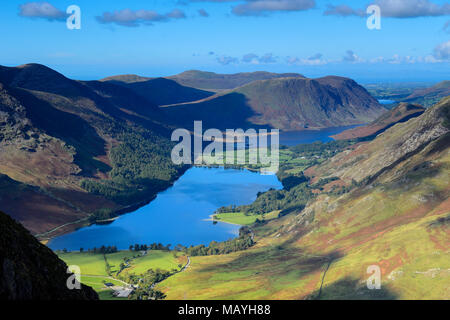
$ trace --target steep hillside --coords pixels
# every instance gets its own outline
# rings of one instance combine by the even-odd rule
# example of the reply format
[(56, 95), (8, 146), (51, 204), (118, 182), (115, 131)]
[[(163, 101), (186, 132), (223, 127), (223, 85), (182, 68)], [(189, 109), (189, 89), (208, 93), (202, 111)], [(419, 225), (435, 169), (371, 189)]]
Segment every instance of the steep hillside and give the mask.
[(450, 80), (446, 80), (448, 81), (443, 81), (431, 87), (423, 89), (419, 89), (415, 90), (412, 94), (402, 100), (411, 103), (416, 103), (421, 104), (428, 107), (438, 102), (442, 98), (450, 95)]
[(98, 295), (92, 288), (82, 285), (81, 289), (69, 290), (67, 287), (67, 280), (70, 275), (67, 271), (67, 265), (61, 260), (49, 249), (45, 246), (39, 243), (26, 229), (2, 212), (0, 212), (0, 300), (98, 300)]
[[(334, 175), (338, 177), (357, 172), (360, 178), (372, 176), (362, 182), (355, 183), (345, 192), (323, 192), (309, 202), (304, 209), (294, 210), (282, 218), (253, 226), (257, 245), (245, 251), (221, 256), (191, 258), (190, 269), (163, 282), (156, 289), (164, 291), (170, 299), (450, 299), (450, 253), (448, 245), (450, 240), (450, 141), (449, 137), (450, 121), (450, 97), (418, 117), (392, 127), (372, 141), (355, 147), (359, 153), (347, 158), (350, 151), (346, 151), (310, 171), (316, 178), (321, 179)], [(366, 283), (372, 274), (367, 271), (370, 266), (379, 267), (381, 274), (381, 289), (370, 290)], [(333, 171), (332, 165), (337, 165), (337, 170)]]
[(339, 77), (327, 77), (317, 79), (295, 78), (286, 78), (257, 81), (243, 86), (226, 93), (219, 94), (199, 102), (174, 105), (163, 109), (167, 115), (180, 125), (192, 126), (193, 120), (203, 120), (205, 127), (218, 128), (222, 129), (231, 128), (262, 126), (276, 128), (283, 130), (298, 130), (311, 129), (358, 124), (372, 121), (386, 111), (376, 100), (369, 95), (365, 89), (352, 80)]
[(450, 98), (445, 98), (440, 103), (429, 109), (421, 116), (410, 120), (404, 123), (399, 123), (379, 135), (375, 140), (368, 144), (362, 144), (350, 151), (340, 154), (318, 168), (311, 168), (307, 173), (322, 177), (329, 176), (333, 176), (338, 177), (348, 182), (355, 181), (360, 182), (365, 179), (374, 180), (386, 170), (390, 170), (416, 153), (420, 151), (431, 142), (444, 135), (449, 130), (444, 121), (448, 121), (448, 114)]
[(132, 82), (128, 77), (124, 82), (116, 80), (107, 81), (130, 89), (153, 104), (158, 106), (172, 104), (181, 103), (199, 100), (212, 96), (212, 92), (197, 89), (183, 86), (172, 80), (164, 78), (159, 78), (147, 80), (140, 80)]
[[(0, 174), (6, 175), (11, 179), (3, 179), (0, 201), (12, 216), (22, 222), (35, 234), (42, 234), (54, 229), (59, 233), (86, 223), (89, 219), (95, 222), (95, 217), (104, 218), (125, 207), (151, 199), (155, 194), (170, 185), (180, 173), (181, 168), (173, 165), (170, 160), (171, 143), (169, 139), (171, 130), (159, 108), (127, 88), (113, 84), (93, 81), (89, 82), (74, 81), (42, 65), (31, 64), (14, 68), (0, 67)], [(35, 200), (31, 209), (25, 210), (27, 203), (22, 201), (28, 196)], [(11, 190), (21, 189), (14, 195)]]
[(416, 117), (421, 115), (425, 110), (422, 106), (404, 103), (400, 103), (399, 105), (383, 114), (373, 122), (366, 126), (350, 129), (333, 136), (332, 137), (337, 140), (353, 139), (358, 138), (365, 138), (374, 137), (379, 134), (383, 132), (389, 128), (397, 123), (405, 122), (412, 118)]
[(294, 73), (288, 73), (280, 74), (265, 72), (255, 72), (231, 74), (218, 74), (211, 72), (207, 72), (195, 70), (190, 70), (167, 78), (177, 82), (182, 85), (195, 88), (207, 90), (217, 90), (217, 91), (233, 89), (255, 81), (280, 78), (295, 77), (303, 78), (303, 75)]

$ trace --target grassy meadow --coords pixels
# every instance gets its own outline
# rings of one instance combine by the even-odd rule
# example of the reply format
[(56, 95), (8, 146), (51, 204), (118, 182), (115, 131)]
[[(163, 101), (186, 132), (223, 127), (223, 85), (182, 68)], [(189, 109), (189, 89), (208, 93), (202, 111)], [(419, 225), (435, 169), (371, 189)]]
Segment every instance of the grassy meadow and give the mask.
[(241, 212), (231, 213), (222, 213), (213, 215), (213, 220), (216, 221), (245, 226), (253, 225), (257, 220), (262, 221), (269, 221), (278, 218), (278, 214), (280, 213), (280, 210), (278, 210), (262, 215), (247, 215)]
[[(105, 254), (82, 252), (76, 252), (58, 253), (59, 258), (66, 262), (69, 266), (74, 265), (79, 266), (81, 270), (81, 282), (86, 285), (90, 286), (97, 291), (101, 300), (113, 300), (118, 298), (113, 297), (110, 289), (105, 286), (104, 283), (111, 283), (117, 286), (124, 286), (125, 284), (121, 279), (125, 278), (129, 275), (140, 275), (145, 273), (150, 269), (157, 270), (172, 271), (173, 269), (180, 270), (180, 265), (183, 266), (187, 263), (187, 257), (180, 253), (174, 254), (173, 252), (158, 250), (149, 250), (144, 256), (140, 252), (128, 251), (120, 251), (115, 253)], [(119, 274), (121, 264), (129, 264)]]

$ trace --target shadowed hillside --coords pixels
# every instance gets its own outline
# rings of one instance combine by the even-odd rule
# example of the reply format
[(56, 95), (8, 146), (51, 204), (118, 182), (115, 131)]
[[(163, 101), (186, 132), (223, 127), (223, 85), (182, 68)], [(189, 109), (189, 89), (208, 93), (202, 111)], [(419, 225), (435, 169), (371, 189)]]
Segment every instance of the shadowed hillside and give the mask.
[(214, 93), (184, 86), (183, 86), (172, 80), (164, 78), (159, 78), (146, 80), (132, 81), (128, 77), (124, 82), (111, 78), (114, 80), (101, 80), (104, 82), (113, 83), (128, 88), (148, 101), (157, 106), (180, 103), (200, 100), (211, 96)]
[(67, 265), (61, 260), (48, 248), (37, 241), (27, 230), (4, 213), (0, 212), (0, 300), (98, 300), (98, 295), (93, 289), (82, 284), (80, 289), (69, 290), (67, 287), (67, 280), (71, 274), (67, 273)]
[(259, 126), (271, 127), (286, 130), (296, 130), (313, 129), (358, 124), (372, 121), (386, 111), (365, 89), (352, 80), (339, 77), (327, 77), (317, 79), (295, 78), (286, 78), (256, 81), (233, 90), (197, 102), (174, 105), (163, 108), (169, 118), (178, 124), (191, 127), (194, 120), (203, 120), (205, 126), (219, 129)]
[[(49, 231), (63, 232), (97, 220), (111, 217), (129, 206), (148, 201), (158, 192), (168, 187), (181, 174), (181, 168), (173, 165), (170, 159), (171, 143), (169, 139), (172, 130), (158, 107), (127, 88), (109, 83), (93, 81), (86, 82), (70, 80), (57, 72), (42, 65), (31, 64), (13, 68), (0, 66), (0, 174), (6, 175), (8, 179), (3, 179), (0, 200), (4, 208), (36, 234), (45, 234)], [(23, 200), (30, 196), (35, 202), (28, 208)], [(11, 190), (17, 190), (14, 195)]]

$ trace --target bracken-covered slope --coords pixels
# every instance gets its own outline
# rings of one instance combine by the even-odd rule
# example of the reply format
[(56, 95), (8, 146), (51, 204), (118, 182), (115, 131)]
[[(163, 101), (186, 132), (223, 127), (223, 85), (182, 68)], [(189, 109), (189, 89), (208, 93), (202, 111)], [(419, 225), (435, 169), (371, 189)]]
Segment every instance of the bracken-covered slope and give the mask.
[(355, 180), (359, 182), (365, 179), (373, 179), (420, 151), (431, 142), (444, 135), (449, 130), (443, 123), (448, 110), (449, 98), (445, 98), (439, 104), (428, 110), (421, 116), (404, 123), (400, 123), (382, 133), (375, 140), (370, 143), (361, 145), (351, 151), (345, 152), (340, 154), (318, 168), (313, 170), (316, 175), (323, 176), (331, 175), (347, 181)]
[(406, 103), (400, 103), (399, 105), (383, 114), (369, 125), (355, 128), (344, 131), (331, 137), (337, 140), (353, 139), (358, 138), (367, 138), (374, 137), (379, 134), (383, 132), (389, 128), (397, 123), (405, 122), (412, 118), (420, 116), (426, 109), (419, 105), (410, 104)]
[[(211, 257), (192, 257), (190, 269), (163, 282), (156, 288), (165, 292), (169, 299), (450, 299), (450, 176), (450, 97), (428, 110), (421, 116), (394, 126), (370, 142), (357, 146), (352, 157), (348, 151), (338, 155), (329, 162), (310, 171), (317, 179), (333, 175), (345, 179), (370, 177), (363, 182), (355, 184), (350, 192), (341, 195), (323, 193), (308, 204), (304, 210), (253, 228), (258, 245), (243, 252)], [(372, 290), (367, 287), (367, 281), (372, 274), (366, 271), (373, 265), (381, 270), (381, 288)]]
[(39, 243), (26, 229), (4, 213), (0, 211), (0, 300), (98, 300), (98, 295), (93, 289), (85, 285), (81, 285), (81, 289), (70, 290), (67, 286), (67, 281), (71, 274), (67, 272), (67, 265), (61, 260), (49, 249), (45, 246)]
[(317, 79), (297, 78), (284, 78), (256, 81), (228, 92), (219, 94), (201, 101), (170, 106), (164, 109), (168, 117), (172, 118), (176, 123), (188, 125), (194, 120), (203, 120), (205, 127), (225, 129), (230, 128), (244, 128), (258, 126), (277, 128), (283, 130), (298, 130), (311, 129), (367, 123), (374, 120), (386, 111), (366, 90), (351, 79), (331, 76)]

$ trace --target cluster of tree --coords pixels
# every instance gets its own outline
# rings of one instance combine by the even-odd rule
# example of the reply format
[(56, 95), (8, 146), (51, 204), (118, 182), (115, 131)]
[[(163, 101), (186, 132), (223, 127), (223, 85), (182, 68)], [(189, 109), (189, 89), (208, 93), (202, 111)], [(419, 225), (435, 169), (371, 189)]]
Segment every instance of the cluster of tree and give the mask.
[(178, 271), (177, 270), (167, 271), (158, 269), (154, 270), (150, 269), (143, 274), (138, 275), (132, 274), (127, 275), (124, 279), (127, 282), (133, 284), (137, 287), (131, 296), (131, 299), (140, 300), (163, 300), (166, 296), (161, 292), (154, 289), (154, 285), (166, 279)]
[(298, 156), (314, 156), (331, 157), (342, 151), (344, 149), (356, 143), (356, 140), (338, 140), (336, 141), (332, 141), (324, 143), (319, 141), (309, 144), (302, 144), (288, 148)]
[(284, 189), (289, 191), (290, 190), (295, 187), (301, 184), (309, 181), (309, 179), (305, 176), (304, 176), (303, 172), (294, 175), (286, 173), (286, 171), (282, 169), (281, 171), (280, 169), (277, 175), (282, 184)]
[[(135, 128), (135, 131), (127, 131), (117, 134), (117, 140), (121, 142), (111, 150), (110, 157), (112, 169), (109, 173), (110, 179), (101, 181), (90, 179), (84, 179), (81, 183), (82, 188), (91, 193), (101, 195), (118, 203), (125, 205), (145, 200), (160, 191), (168, 187), (173, 180), (178, 176), (183, 167), (172, 164), (170, 152), (174, 144), (168, 140), (145, 129)], [(109, 218), (106, 211), (98, 214), (103, 218)]]
[(138, 251), (157, 250), (170, 251), (171, 249), (170, 250), (171, 245), (170, 244), (165, 246), (163, 244), (159, 243), (153, 243), (149, 245), (145, 244), (140, 244), (130, 245), (129, 248), (130, 251)]
[(237, 206), (235, 205), (231, 205), (229, 206), (225, 206), (220, 208), (215, 211), (216, 214), (225, 213), (231, 213), (238, 212), (237, 210)]
[(240, 206), (236, 208), (237, 212), (243, 212), (252, 215), (260, 215), (274, 211), (281, 210), (293, 207), (305, 206), (314, 196), (310, 187), (306, 181), (287, 190), (286, 189), (280, 190), (270, 190), (260, 195), (252, 204)]
[[(258, 193), (257, 198), (251, 205), (235, 206), (233, 205), (220, 208), (215, 213), (224, 213), (241, 212), (247, 215), (262, 215), (277, 210), (281, 210), (280, 217), (295, 211), (302, 211), (308, 202), (316, 196), (312, 191), (314, 189), (319, 189), (323, 190), (324, 185), (338, 179), (334, 177), (322, 179), (317, 183), (313, 185), (309, 185), (309, 179), (301, 172), (292, 173), (290, 170), (295, 168), (297, 164), (288, 161), (280, 162), (280, 168), (277, 175), (283, 186), (283, 190), (276, 190), (272, 189), (263, 193)], [(339, 141), (333, 141), (325, 143), (321, 142), (317, 142), (310, 144), (303, 144), (287, 148), (293, 153), (293, 158), (296, 159), (302, 156), (309, 157), (314, 156), (326, 159), (331, 157), (357, 142), (356, 140), (343, 140)], [(339, 190), (335, 187), (334, 192), (348, 192), (351, 187), (341, 187)], [(308, 165), (312, 166), (316, 162), (313, 160), (309, 160)], [(265, 221), (257, 219), (257, 224)], [(280, 149), (285, 149), (288, 147), (284, 147)]]
[(117, 213), (112, 210), (113, 209), (106, 208), (102, 208), (98, 210), (97, 210), (89, 217), (89, 221), (92, 223), (93, 223), (106, 220), (113, 218), (117, 216)]
[(323, 178), (318, 181), (318, 182), (313, 185), (312, 184), (312, 188), (318, 189), (322, 191), (324, 186), (331, 182), (339, 180), (339, 178), (337, 177), (330, 177), (326, 178)]
[(177, 245), (175, 248), (180, 251), (184, 252), (190, 256), (202, 256), (215, 255), (228, 254), (233, 252), (242, 251), (252, 247), (255, 243), (253, 239), (253, 235), (247, 227), (241, 228), (239, 237), (237, 238), (221, 242), (212, 241), (209, 246), (201, 245), (186, 247), (181, 246), (183, 245)]
[[(115, 246), (107, 246), (103, 245), (99, 248), (97, 248), (95, 247), (91, 249), (80, 248), (79, 251), (81, 253), (86, 252), (94, 254), (107, 254), (114, 253), (118, 252), (118, 248)], [(62, 252), (67, 253), (68, 251), (65, 247)]]

